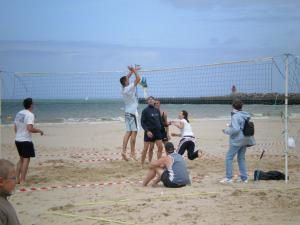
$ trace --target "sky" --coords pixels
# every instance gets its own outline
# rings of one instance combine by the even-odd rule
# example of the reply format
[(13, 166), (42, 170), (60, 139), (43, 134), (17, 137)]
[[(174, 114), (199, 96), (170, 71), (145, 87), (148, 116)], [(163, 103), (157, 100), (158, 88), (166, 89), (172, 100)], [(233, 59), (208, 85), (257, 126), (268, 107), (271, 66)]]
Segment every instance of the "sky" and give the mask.
[(5, 1), (1, 0), (0, 18), (1, 40), (28, 41), (79, 41), (138, 47), (188, 48), (190, 49), (223, 47), (246, 48), (258, 48), (265, 47), (292, 50), (300, 45), (300, 16), (299, 12), (300, 2), (293, 0), (257, 0), (251, 1), (229, 0), (150, 0), (143, 1), (139, 0), (47, 0)]
[[(106, 69), (114, 64), (128, 63), (124, 60), (128, 55), (131, 60), (139, 59), (149, 66), (164, 66), (185, 65), (192, 64), (211, 63), (229, 60), (282, 54), (288, 52), (298, 55), (300, 51), (300, 1), (290, 0), (255, 0), (249, 1), (229, 0), (108, 0), (19, 0), (0, 0), (0, 41), (7, 41), (0, 44), (0, 60), (4, 58), (3, 54), (25, 49), (51, 53), (59, 51), (66, 54), (70, 58), (77, 54), (82, 54), (92, 50), (90, 44), (93, 44), (95, 49), (111, 52), (115, 51), (122, 56), (103, 54), (98, 55), (97, 60), (103, 59), (107, 60), (111, 56), (111, 62), (106, 62), (108, 66), (100, 65)], [(73, 48), (70, 47), (69, 43), (73, 43)], [(70, 48), (72, 52), (70, 57)]]
[(42, 0), (0, 0), (0, 70), (15, 72), (47, 72), (117, 70), (123, 70), (130, 64), (139, 64), (146, 69), (199, 65), (219, 62), (280, 55), (285, 53), (300, 54), (300, 1), (294, 0), (171, 0)]

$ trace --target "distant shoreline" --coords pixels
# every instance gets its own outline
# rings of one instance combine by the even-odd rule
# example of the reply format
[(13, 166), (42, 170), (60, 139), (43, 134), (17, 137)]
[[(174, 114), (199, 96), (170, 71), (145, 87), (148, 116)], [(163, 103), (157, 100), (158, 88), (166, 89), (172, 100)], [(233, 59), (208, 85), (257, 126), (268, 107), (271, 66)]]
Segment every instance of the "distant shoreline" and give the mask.
[[(274, 93), (236, 93), (224, 96), (217, 96), (195, 97), (164, 97), (154, 96), (160, 100), (162, 104), (231, 104), (232, 100), (236, 98), (240, 98), (245, 104), (253, 104), (276, 105), (283, 105), (285, 102), (285, 98), (284, 94)], [(83, 98), (69, 99), (59, 98), (61, 99), (44, 99), (34, 98), (35, 102), (41, 104), (78, 104), (111, 103), (117, 104), (122, 103), (123, 105), (123, 100), (120, 98), (110, 98), (112, 99), (104, 98), (89, 98), (88, 100)], [(289, 105), (300, 105), (300, 93), (289, 93), (288, 102)], [(19, 103), (24, 99), (2, 99), (2, 104), (9, 103)], [(139, 104), (147, 104), (145, 98), (139, 98)]]
[[(180, 98), (176, 97), (172, 98), (173, 97), (167, 97), (159, 98), (162, 104), (231, 104), (233, 99), (238, 98), (242, 100), (246, 104), (254, 104), (277, 105), (281, 105), (285, 103), (285, 98), (284, 94), (274, 93), (253, 93), (249, 94), (245, 93), (236, 93), (226, 96), (203, 97), (184, 97)], [(288, 105), (300, 105), (300, 93), (290, 93), (288, 99)], [(146, 103), (146, 100), (144, 98), (140, 98), (139, 101), (141, 103)]]

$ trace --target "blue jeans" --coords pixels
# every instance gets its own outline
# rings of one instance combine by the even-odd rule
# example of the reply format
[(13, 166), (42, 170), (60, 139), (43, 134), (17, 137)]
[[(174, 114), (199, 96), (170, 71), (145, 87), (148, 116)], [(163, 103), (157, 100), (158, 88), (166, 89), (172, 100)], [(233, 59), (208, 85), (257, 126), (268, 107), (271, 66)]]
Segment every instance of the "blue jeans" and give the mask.
[(237, 159), (239, 168), (240, 176), (241, 180), (245, 180), (248, 179), (247, 171), (246, 166), (245, 155), (247, 146), (233, 146), (231, 145), (226, 155), (225, 164), (226, 162), (226, 176), (228, 179), (232, 179), (233, 175), (232, 174), (232, 163), (233, 159), (237, 153)]

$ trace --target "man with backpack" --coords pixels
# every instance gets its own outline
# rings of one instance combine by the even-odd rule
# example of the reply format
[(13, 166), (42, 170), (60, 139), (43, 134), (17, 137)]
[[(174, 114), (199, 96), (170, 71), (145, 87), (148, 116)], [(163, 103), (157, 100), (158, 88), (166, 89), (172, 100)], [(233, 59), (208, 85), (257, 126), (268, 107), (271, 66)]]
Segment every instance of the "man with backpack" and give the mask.
[(226, 155), (225, 161), (226, 167), (226, 177), (221, 180), (220, 183), (229, 184), (233, 182), (232, 165), (233, 158), (237, 155), (237, 159), (239, 168), (240, 177), (239, 182), (248, 183), (248, 178), (246, 166), (245, 155), (247, 147), (255, 145), (254, 132), (254, 124), (250, 120), (250, 114), (242, 110), (243, 102), (239, 99), (235, 99), (232, 104), (233, 110), (231, 114), (231, 124), (225, 129), (223, 129), (223, 133), (229, 135), (229, 149)]

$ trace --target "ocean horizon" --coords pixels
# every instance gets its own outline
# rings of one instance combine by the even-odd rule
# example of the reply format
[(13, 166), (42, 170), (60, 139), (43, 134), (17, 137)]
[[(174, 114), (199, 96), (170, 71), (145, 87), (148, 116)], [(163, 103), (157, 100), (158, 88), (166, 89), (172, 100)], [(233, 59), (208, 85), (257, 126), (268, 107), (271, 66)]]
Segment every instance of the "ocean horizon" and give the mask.
[[(110, 121), (124, 121), (124, 103), (120, 100), (86, 100), (36, 100), (34, 104), (35, 123), (84, 123)], [(185, 110), (189, 112), (189, 117), (192, 119), (230, 119), (230, 113), (232, 109), (231, 104), (161, 104), (161, 110), (167, 112), (170, 119), (176, 119), (180, 111)], [(279, 105), (245, 104), (243, 108), (244, 111), (248, 111), (252, 116), (252, 118), (265, 118), (282, 117), (285, 105)], [(22, 101), (13, 100), (9, 101), (5, 100), (2, 103), (2, 124), (12, 124), (15, 116), (17, 112), (23, 109)], [(300, 105), (289, 105), (289, 117), (294, 118), (300, 118)], [(145, 104), (139, 104), (138, 111), (140, 116), (142, 111), (147, 105)]]

